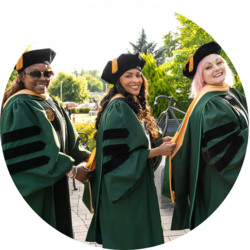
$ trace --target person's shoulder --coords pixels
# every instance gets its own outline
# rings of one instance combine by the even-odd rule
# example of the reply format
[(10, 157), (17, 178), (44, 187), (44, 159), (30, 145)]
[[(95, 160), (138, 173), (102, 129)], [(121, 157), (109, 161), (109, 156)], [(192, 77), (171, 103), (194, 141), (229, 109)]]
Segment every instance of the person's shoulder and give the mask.
[[(203, 113), (208, 109), (210, 109), (210, 107), (216, 106), (218, 102), (220, 104), (222, 98), (218, 97), (220, 96), (213, 95), (208, 96), (210, 95), (206, 95), (202, 96), (196, 104), (195, 103), (194, 110), (201, 110), (201, 113)], [(196, 112), (193, 112), (193, 114), (196, 114)], [(209, 92), (208, 94), (210, 94)]]
[(204, 106), (205, 111), (208, 107), (209, 109), (211, 108), (215, 108), (222, 105), (225, 105), (225, 101), (224, 100), (221, 96), (216, 95), (214, 96), (213, 96), (207, 100), (207, 101)]
[(123, 112), (130, 113), (134, 113), (130, 106), (125, 102), (125, 98), (118, 98), (113, 100), (108, 104), (107, 109), (107, 110), (110, 114), (110, 112), (114, 112), (123, 113)]
[(126, 120), (130, 120), (132, 124), (137, 118), (135, 114), (128, 104), (127, 104), (123, 98), (119, 99), (117, 98), (110, 102), (104, 111), (102, 115), (102, 121), (103, 119), (109, 123), (116, 124), (116, 123), (119, 124), (125, 121)]
[(222, 119), (222, 116), (226, 116), (231, 115), (233, 114), (233, 110), (230, 104), (221, 96), (217, 95), (218, 96), (214, 96), (209, 99), (204, 106), (202, 113), (203, 113), (203, 116), (216, 117)]
[(212, 103), (217, 103), (218, 105), (221, 104), (225, 104), (228, 102), (224, 101), (228, 98), (227, 97), (231, 91), (230, 92), (230, 88), (228, 92), (217, 93), (219, 92), (215, 93), (208, 93), (208, 97), (205, 101), (205, 104), (208, 105)]
[(27, 106), (31, 107), (40, 108), (40, 104), (39, 106), (37, 102), (35, 102), (35, 98), (33, 96), (25, 94), (22, 94), (11, 97), (8, 101), (7, 99), (7, 103), (4, 108), (5, 109), (12, 109), (18, 107), (22, 108)]
[(19, 101), (28, 100), (28, 101), (33, 99), (31, 95), (23, 94), (20, 94), (16, 95), (12, 97), (9, 97), (11, 98), (7, 101), (10, 103), (12, 102), (13, 103), (17, 101)]
[(220, 96), (218, 95), (214, 95), (216, 96), (213, 96), (209, 99), (207, 103), (211, 103), (216, 102), (214, 103), (220, 102), (224, 99)]

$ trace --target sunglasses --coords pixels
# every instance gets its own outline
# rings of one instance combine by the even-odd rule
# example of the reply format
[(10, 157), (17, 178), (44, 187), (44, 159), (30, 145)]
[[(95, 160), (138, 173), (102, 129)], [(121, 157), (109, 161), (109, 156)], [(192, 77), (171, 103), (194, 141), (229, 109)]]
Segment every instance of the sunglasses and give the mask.
[(30, 74), (28, 74), (24, 72), (24, 74), (28, 75), (35, 80), (38, 80), (42, 75), (42, 73), (44, 77), (49, 79), (53, 77), (54, 76), (54, 72), (52, 71), (46, 71), (42, 72), (38, 71), (31, 71)]

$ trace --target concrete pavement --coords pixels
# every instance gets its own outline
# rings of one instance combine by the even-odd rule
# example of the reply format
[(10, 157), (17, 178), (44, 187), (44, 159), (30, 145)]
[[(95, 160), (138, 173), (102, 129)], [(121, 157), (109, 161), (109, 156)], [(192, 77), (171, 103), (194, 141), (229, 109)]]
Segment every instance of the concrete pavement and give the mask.
[[(82, 197), (84, 189), (84, 185), (77, 181), (75, 181), (76, 185), (77, 191), (73, 191), (73, 181), (69, 178), (70, 199), (71, 205), (72, 219), (74, 238), (76, 240), (83, 243), (98, 247), (102, 247), (103, 246), (98, 244), (94, 243), (85, 242), (86, 235), (91, 222), (92, 216), (93, 216), (82, 202)], [(171, 207), (166, 209), (160, 209), (162, 224), (164, 235), (164, 239), (165, 243), (174, 240), (179, 237), (189, 232), (189, 230), (171, 231), (170, 229), (172, 217), (173, 210)]]

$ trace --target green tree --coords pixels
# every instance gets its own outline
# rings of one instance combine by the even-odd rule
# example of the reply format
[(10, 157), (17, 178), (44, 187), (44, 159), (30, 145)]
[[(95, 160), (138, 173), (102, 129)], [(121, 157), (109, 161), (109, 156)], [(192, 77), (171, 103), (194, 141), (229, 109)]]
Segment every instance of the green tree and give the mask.
[(51, 86), (49, 87), (48, 92), (49, 94), (53, 96), (58, 96), (60, 99), (60, 95), (61, 81), (62, 83), (62, 100), (63, 102), (67, 101), (71, 101), (79, 103), (83, 103), (84, 101), (85, 100), (89, 98), (89, 92), (87, 88), (87, 82), (84, 76), (80, 76), (76, 77), (75, 74), (71, 74), (63, 72), (59, 72), (56, 78), (52, 80)]
[(171, 81), (168, 80), (167, 77), (165, 70), (162, 66), (157, 67), (157, 65), (156, 61), (151, 54), (146, 55), (142, 53), (142, 57), (146, 60), (146, 63), (142, 71), (143, 75), (144, 75), (148, 82), (149, 88), (149, 94), (148, 103), (152, 110), (152, 113), (157, 119), (158, 117), (162, 111), (166, 109), (168, 104), (168, 100), (164, 99), (160, 99), (158, 105), (154, 107), (154, 101), (157, 96), (161, 95), (170, 96), (174, 96), (175, 98), (175, 90), (172, 85)]
[[(148, 55), (146, 54), (152, 54), (154, 59), (156, 60), (157, 66), (158, 66), (164, 63), (165, 59), (164, 52), (167, 48), (162, 47), (156, 50), (155, 49), (157, 45), (157, 43), (153, 42), (149, 43), (147, 42), (147, 38), (144, 30), (142, 27), (142, 32), (138, 34), (140, 34), (140, 36), (137, 41), (136, 44), (129, 42), (133, 49), (133, 54), (137, 53)], [(128, 49), (128, 53), (132, 54)]]
[[(5, 91), (6, 90), (11, 86), (11, 85), (13, 81), (17, 76), (18, 75), (18, 71), (14, 69), (13, 69), (11, 74), (7, 83)], [(34, 45), (30, 44), (26, 49), (24, 52), (26, 52), (32, 50), (33, 47), (32, 46)]]
[(99, 78), (98, 74), (101, 72), (97, 70), (90, 70), (86, 72), (88, 73), (88, 74), (94, 77)]
[(169, 33), (167, 35), (163, 36), (164, 42), (164, 47), (168, 48), (164, 51), (164, 53), (166, 57), (166, 58), (170, 58), (173, 57), (173, 51), (177, 50), (178, 49), (180, 45), (180, 41), (177, 39), (175, 38), (178, 36), (178, 32), (169, 31)]
[(78, 71), (76, 70), (75, 69), (73, 73), (77, 76), (85, 76), (88, 83), (88, 88), (91, 92), (95, 91), (99, 92), (103, 92), (105, 81), (101, 79), (101, 77), (97, 75), (101, 72), (97, 70), (92, 70), (86, 71), (82, 68), (80, 72), (76, 72)]
[(88, 84), (88, 88), (90, 91), (91, 92), (96, 92), (94, 91), (101, 92), (103, 91), (103, 82), (99, 80), (98, 79), (98, 78), (93, 76), (89, 74), (86, 74), (85, 76)]

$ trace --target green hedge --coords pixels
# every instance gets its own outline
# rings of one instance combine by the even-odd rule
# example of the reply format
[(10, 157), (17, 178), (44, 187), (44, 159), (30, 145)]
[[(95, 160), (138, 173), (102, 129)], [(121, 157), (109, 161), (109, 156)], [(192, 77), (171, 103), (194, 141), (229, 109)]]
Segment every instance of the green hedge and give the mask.
[(78, 111), (80, 113), (84, 113), (84, 108), (79, 108)]
[(77, 113), (77, 108), (75, 107), (71, 108), (70, 107), (71, 114)]
[(88, 113), (90, 113), (88, 112), (92, 109), (88, 107), (84, 107), (86, 108), (81, 108), (79, 109), (79, 113), (86, 113), (84, 114)]

